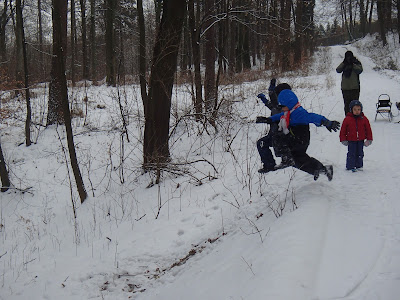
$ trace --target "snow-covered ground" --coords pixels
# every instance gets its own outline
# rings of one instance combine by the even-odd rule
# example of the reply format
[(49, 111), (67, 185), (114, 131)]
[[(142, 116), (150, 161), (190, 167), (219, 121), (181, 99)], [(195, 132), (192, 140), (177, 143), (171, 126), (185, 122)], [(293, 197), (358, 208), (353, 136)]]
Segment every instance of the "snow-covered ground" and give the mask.
[[(90, 197), (81, 205), (74, 188), (71, 201), (70, 183), (65, 156), (65, 134), (62, 127), (36, 128), (33, 134), (37, 144), (25, 148), (23, 127), (24, 103), (13, 100), (2, 103), (2, 109), (10, 109), (11, 118), (1, 121), (1, 142), (15, 189), (0, 195), (0, 299), (138, 299), (142, 300), (155, 299), (251, 299), (296, 300), (323, 299), (396, 300), (400, 294), (400, 203), (398, 199), (400, 172), (400, 119), (398, 109), (393, 105), (394, 119), (391, 123), (381, 117), (375, 122), (375, 105), (380, 94), (388, 93), (393, 103), (400, 100), (400, 71), (384, 70), (375, 64), (379, 46), (371, 47), (375, 39), (369, 38), (349, 46), (338, 46), (322, 49), (317, 53), (309, 75), (295, 74), (278, 80), (290, 83), (306, 109), (323, 115), (332, 120), (342, 121), (344, 116), (339, 74), (334, 71), (348, 49), (363, 63), (360, 100), (371, 123), (374, 136), (373, 144), (365, 150), (364, 171), (355, 173), (345, 171), (346, 148), (339, 141), (338, 134), (311, 125), (311, 144), (307, 153), (323, 162), (334, 166), (334, 179), (330, 182), (323, 175), (316, 181), (309, 175), (291, 167), (263, 175), (257, 173), (260, 163), (255, 143), (265, 132), (269, 125), (253, 123), (257, 115), (269, 115), (269, 111), (254, 97), (260, 92), (265, 92), (269, 83), (269, 78), (250, 83), (223, 87), (221, 93), (229, 103), (223, 109), (218, 133), (202, 131), (202, 126), (183, 116), (192, 103), (188, 88), (174, 91), (172, 124), (178, 123), (171, 138), (171, 151), (174, 163), (178, 163), (171, 172), (165, 172), (159, 185), (153, 174), (141, 174), (143, 117), (137, 87), (128, 86), (119, 89), (124, 110), (129, 117), (128, 138), (124, 136), (122, 143), (117, 90), (103, 86), (76, 89), (69, 97), (79, 103), (87, 94), (89, 107), (87, 118), (74, 118), (75, 141), (84, 181)], [(37, 87), (33, 103), (37, 121), (44, 106), (43, 91)], [(73, 212), (72, 199), (76, 208), (76, 220)], [(85, 105), (79, 106), (85, 113)]]

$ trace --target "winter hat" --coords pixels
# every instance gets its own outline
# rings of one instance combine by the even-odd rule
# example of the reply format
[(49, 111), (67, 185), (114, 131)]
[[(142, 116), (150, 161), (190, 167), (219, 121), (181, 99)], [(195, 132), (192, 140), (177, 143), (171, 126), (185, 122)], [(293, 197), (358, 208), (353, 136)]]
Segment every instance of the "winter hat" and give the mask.
[(284, 90), (291, 90), (291, 86), (289, 84), (285, 83), (281, 83), (276, 86), (274, 92), (275, 90), (276, 95), (279, 96), (280, 92)]
[(278, 97), (278, 102), (283, 106), (287, 106), (290, 110), (298, 103), (298, 99), (296, 95), (290, 90), (288, 89), (284, 89), (286, 90), (282, 90)]
[(290, 90), (289, 89), (285, 89), (279, 94), (278, 99), (278, 100), (280, 104), (289, 108), (289, 111), (285, 111), (283, 115), (281, 117), (280, 121), (278, 125), (278, 130), (283, 131), (284, 135), (289, 133), (290, 118), (290, 114), (295, 110), (301, 106), (296, 95)]
[(363, 109), (362, 103), (358, 100), (352, 100), (349, 105), (350, 112), (352, 112), (354, 106), (360, 106), (361, 108), (361, 113)]
[(349, 59), (354, 58), (354, 56), (352, 51), (346, 51), (345, 55), (345, 59)]

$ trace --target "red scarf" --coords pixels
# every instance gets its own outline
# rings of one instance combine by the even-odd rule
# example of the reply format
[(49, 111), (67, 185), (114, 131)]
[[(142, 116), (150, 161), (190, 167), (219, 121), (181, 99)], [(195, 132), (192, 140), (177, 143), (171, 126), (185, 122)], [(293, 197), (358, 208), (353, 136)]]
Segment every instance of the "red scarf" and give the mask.
[(290, 124), (290, 113), (294, 111), (296, 109), (301, 106), (299, 102), (297, 102), (297, 104), (289, 111), (284, 112), (284, 113), (281, 117), (279, 124), (279, 131), (283, 131), (284, 134), (288, 134), (289, 133), (289, 129), (288, 128)]

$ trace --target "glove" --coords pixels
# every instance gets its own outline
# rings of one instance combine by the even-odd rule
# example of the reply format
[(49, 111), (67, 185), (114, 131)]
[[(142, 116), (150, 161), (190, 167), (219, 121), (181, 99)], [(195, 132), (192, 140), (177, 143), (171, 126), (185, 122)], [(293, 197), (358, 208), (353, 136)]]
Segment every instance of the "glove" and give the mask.
[(361, 63), (358, 59), (354, 58), (353, 59), (353, 64), (360, 65), (361, 65)]
[(348, 146), (349, 142), (346, 140), (341, 142), (344, 146)]
[(371, 145), (372, 144), (372, 140), (367, 140), (364, 142), (364, 146), (367, 147)]
[(256, 121), (256, 123), (265, 123), (270, 124), (272, 123), (272, 119), (271, 118), (267, 118), (262, 116), (257, 116)]
[(326, 119), (321, 122), (321, 125), (324, 125), (331, 133), (332, 129), (335, 133), (340, 127), (340, 123), (337, 121), (330, 121)]
[(268, 91), (270, 91), (270, 92), (275, 90), (276, 83), (276, 79), (274, 77), (272, 80), (271, 78), (269, 89), (268, 87)]
[(256, 96), (260, 99), (261, 99), (261, 100), (265, 105), (268, 101), (268, 100), (264, 94), (262, 93), (261, 93)]

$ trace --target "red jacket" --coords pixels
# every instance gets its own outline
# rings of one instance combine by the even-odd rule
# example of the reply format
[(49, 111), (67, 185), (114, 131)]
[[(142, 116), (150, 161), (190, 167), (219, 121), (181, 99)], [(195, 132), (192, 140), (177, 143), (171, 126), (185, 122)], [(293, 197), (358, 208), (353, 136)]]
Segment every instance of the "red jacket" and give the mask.
[(352, 112), (348, 112), (342, 124), (340, 132), (340, 141), (354, 141), (373, 140), (371, 127), (369, 121), (366, 116), (362, 112), (358, 117), (354, 116)]

